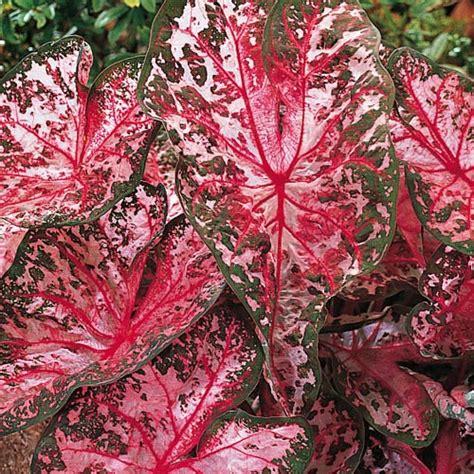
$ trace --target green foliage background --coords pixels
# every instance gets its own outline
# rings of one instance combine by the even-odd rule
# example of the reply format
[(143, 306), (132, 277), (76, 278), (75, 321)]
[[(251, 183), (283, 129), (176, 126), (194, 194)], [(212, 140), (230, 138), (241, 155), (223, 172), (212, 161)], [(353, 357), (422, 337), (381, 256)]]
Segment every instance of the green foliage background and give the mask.
[[(38, 48), (41, 44), (71, 34), (79, 34), (91, 44), (96, 58), (93, 75), (109, 64), (124, 57), (145, 51), (152, 19), (163, 0), (0, 0), (0, 76), (29, 52)], [(461, 68), (469, 74), (474, 75), (474, 45), (471, 39), (463, 35), (463, 25), (449, 17), (450, 8), (457, 1), (449, 0), (359, 0), (381, 32), (385, 43), (394, 46), (409, 46), (422, 52), (438, 62)]]

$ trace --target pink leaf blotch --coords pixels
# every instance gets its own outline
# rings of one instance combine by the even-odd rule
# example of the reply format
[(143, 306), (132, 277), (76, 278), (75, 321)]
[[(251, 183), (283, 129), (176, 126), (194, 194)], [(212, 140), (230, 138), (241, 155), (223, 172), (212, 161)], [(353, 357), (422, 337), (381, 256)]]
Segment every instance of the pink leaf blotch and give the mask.
[[(142, 366), (209, 309), (224, 288), (224, 281), (213, 258), (190, 225), (180, 217), (169, 223), (159, 244), (150, 252), (163, 230), (165, 199), (163, 189), (144, 184), (132, 195), (124, 199), (105, 215), (91, 224), (30, 232), (29, 240), (20, 249), (21, 256), (0, 282), (1, 301), (0, 306), (0, 433), (5, 434), (25, 428), (56, 412), (76, 387), (114, 381)], [(138, 293), (145, 264), (151, 260), (155, 268), (144, 295)]]
[(267, 374), (284, 413), (299, 413), (312, 407), (321, 380), (317, 355), (317, 336), (321, 323), (324, 303), (352, 276), (374, 267), (390, 241), (394, 227), (397, 174), (386, 121), (394, 98), (392, 82), (378, 60), (379, 36), (356, 1), (312, 0), (212, 0), (167, 0), (154, 21), (151, 43), (140, 80), (139, 97), (148, 114), (165, 122), (169, 131), (179, 138), (184, 157), (178, 169), (178, 192), (188, 217), (216, 257), (227, 281), (254, 318), (267, 353)]
[(307, 425), (298, 420), (259, 419), (240, 412), (230, 412), (215, 421), (217, 417), (242, 402), (254, 388), (260, 376), (263, 357), (258, 341), (246, 320), (245, 310), (233, 302), (221, 300), (214, 309), (149, 364), (131, 375), (112, 385), (90, 389), (82, 389), (53, 422), (38, 448), (33, 465), (33, 473), (95, 471), (99, 469), (103, 472), (165, 473), (256, 472), (302, 472), (311, 452), (312, 447)]

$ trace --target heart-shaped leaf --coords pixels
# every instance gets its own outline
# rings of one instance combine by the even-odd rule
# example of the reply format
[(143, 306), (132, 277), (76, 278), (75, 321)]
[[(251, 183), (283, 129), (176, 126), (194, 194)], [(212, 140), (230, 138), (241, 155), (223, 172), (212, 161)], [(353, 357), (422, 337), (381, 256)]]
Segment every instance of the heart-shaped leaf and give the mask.
[[(274, 470), (276, 465), (284, 465), (285, 458), (308, 459), (311, 445), (304, 426), (297, 422), (254, 419), (242, 413), (228, 414), (210, 426), (215, 418), (243, 401), (255, 386), (259, 378), (263, 358), (259, 344), (246, 320), (245, 310), (232, 302), (221, 301), (212, 311), (150, 363), (131, 375), (112, 385), (91, 389), (82, 389), (53, 422), (38, 448), (33, 465), (33, 472), (83, 472), (87, 471), (116, 472), (132, 471), (136, 473), (155, 472), (262, 472), (264, 467)], [(199, 442), (199, 447), (195, 456), (190, 455)], [(299, 453), (295, 452), (297, 446), (303, 450)]]
[(324, 347), (333, 352), (336, 361), (334, 370), (335, 374), (336, 387), (363, 415), (374, 428), (383, 433), (410, 445), (417, 447), (429, 445), (436, 436), (438, 428), (438, 414), (421, 382), (399, 367), (400, 362), (423, 362), (423, 358), (418, 353), (417, 349), (403, 329), (403, 324), (394, 320), (384, 319), (355, 331), (324, 336)]
[(465, 253), (474, 254), (473, 200), (474, 170), (472, 159), (474, 152), (474, 82), (461, 74), (450, 69), (440, 67), (421, 54), (407, 48), (402, 48), (391, 55), (389, 66), (397, 91), (398, 114), (394, 114), (393, 139), (398, 158), (406, 164), (406, 177), (416, 213), (427, 230), (441, 241)]
[[(142, 59), (136, 58), (117, 63), (107, 69), (95, 80), (90, 89), (86, 88), (92, 57), (89, 46), (79, 37), (69, 37), (45, 46), (25, 59), (5, 76), (0, 83), (0, 218), (20, 227), (51, 226), (90, 222), (112, 207), (118, 200), (131, 193), (139, 183), (147, 151), (155, 132), (155, 123), (143, 114), (136, 99), (136, 90)], [(6, 270), (10, 262), (8, 258), (0, 260), (0, 274)], [(1, 240), (8, 239), (8, 235), (0, 235)], [(2, 225), (0, 232), (7, 232)], [(10, 241), (12, 247), (16, 241)]]
[(317, 400), (306, 418), (312, 427), (314, 434), (314, 453), (306, 472), (310, 474), (343, 474), (353, 473), (360, 462), (364, 449), (365, 428), (363, 419), (359, 412), (352, 407), (350, 403), (334, 391), (327, 380), (323, 379), (322, 387)]
[[(370, 431), (367, 440), (367, 447), (360, 466), (357, 472), (361, 474), (432, 474), (429, 468), (420, 461), (411, 447), (401, 442), (389, 437), (384, 437), (378, 433)], [(447, 471), (442, 474), (449, 474)]]
[(387, 121), (393, 94), (391, 79), (378, 61), (378, 34), (356, 1), (314, 0), (213, 0), (167, 0), (155, 19), (151, 42), (140, 81), (139, 97), (150, 116), (164, 120), (170, 132), (180, 139), (185, 156), (178, 171), (178, 189), (187, 215), (215, 256), (228, 282), (254, 318), (267, 354), (267, 366), (275, 396), (286, 414), (311, 409), (320, 381), (316, 336), (321, 325), (324, 302), (350, 277), (373, 267), (382, 256), (393, 231), (396, 170), (389, 141)]
[(436, 358), (445, 358), (458, 357), (474, 351), (474, 275), (474, 257), (470, 257), (457, 251), (450, 247), (442, 246), (433, 255), (420, 281), (420, 288), (424, 294), (432, 302), (422, 302), (413, 309), (408, 327), (411, 336), (423, 355)]
[(224, 282), (211, 255), (190, 225), (179, 219), (168, 224), (163, 238), (153, 253), (156, 270), (147, 293), (136, 299), (143, 271), (151, 246), (162, 231), (164, 219), (164, 195), (148, 185), (138, 188), (137, 192), (121, 201), (107, 214), (92, 224), (31, 232), (29, 240), (22, 245), (19, 258), (0, 282), (1, 301), (0, 306), (0, 434), (18, 431), (56, 412), (76, 387), (113, 381), (135, 370), (153, 357), (211, 306), (222, 290)]

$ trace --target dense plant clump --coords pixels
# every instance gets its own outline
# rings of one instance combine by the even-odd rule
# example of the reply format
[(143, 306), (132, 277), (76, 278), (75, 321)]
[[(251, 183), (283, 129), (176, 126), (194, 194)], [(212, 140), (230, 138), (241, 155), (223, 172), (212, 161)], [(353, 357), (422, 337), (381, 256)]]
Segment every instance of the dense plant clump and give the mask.
[[(115, 62), (91, 80), (92, 52), (86, 40), (74, 35), (43, 46), (4, 75), (0, 89), (0, 435), (8, 435), (50, 418), (32, 460), (32, 473), (131, 472), (439, 473), (468, 472), (474, 468), (474, 82), (460, 72), (440, 65), (414, 49), (382, 46), (380, 35), (357, 0), (165, 0), (154, 20), (146, 55)], [(155, 10), (155, 2), (126, 1), (103, 12), (127, 24), (128, 7)], [(97, 12), (108, 2), (92, 2)]]

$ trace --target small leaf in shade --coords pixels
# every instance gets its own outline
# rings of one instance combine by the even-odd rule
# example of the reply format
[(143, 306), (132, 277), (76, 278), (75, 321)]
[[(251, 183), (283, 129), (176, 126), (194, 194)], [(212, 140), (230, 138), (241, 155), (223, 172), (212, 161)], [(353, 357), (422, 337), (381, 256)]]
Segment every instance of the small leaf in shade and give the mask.
[(451, 394), (446, 391), (441, 383), (435, 381), (423, 376), (418, 376), (441, 415), (445, 418), (457, 420), (464, 428), (464, 432), (474, 437), (474, 411), (456, 401)]
[(183, 213), (181, 205), (175, 189), (175, 170), (178, 162), (179, 150), (175, 148), (168, 136), (166, 130), (162, 129), (158, 132), (157, 137), (150, 148), (143, 177), (144, 181), (154, 185), (163, 184), (166, 190), (168, 203), (168, 209), (167, 220), (168, 222), (179, 215)]
[[(93, 221), (113, 206), (116, 202), (132, 192), (139, 183), (147, 152), (155, 133), (155, 122), (143, 115), (136, 98), (137, 82), (143, 59), (135, 58), (116, 63), (100, 74), (88, 90), (86, 86), (92, 61), (90, 47), (79, 37), (68, 37), (44, 46), (39, 51), (26, 57), (0, 81), (0, 219), (5, 219), (12, 224), (24, 228), (68, 225)], [(10, 261), (7, 255), (6, 261), (0, 258), (0, 274), (5, 271)], [(0, 240), (9, 239), (2, 234), (9, 230), (1, 226)]]
[(422, 302), (411, 311), (411, 318), (407, 324), (409, 333), (423, 355), (435, 358), (450, 358), (457, 357), (474, 352), (474, 279), (473, 275), (474, 265), (474, 257), (470, 257), (446, 246), (441, 246), (433, 255), (420, 281), (420, 289), (431, 302)]
[(396, 190), (398, 175), (387, 124), (393, 96), (393, 83), (378, 60), (379, 36), (357, 1), (311, 0), (244, 0), (206, 1), (166, 0), (155, 19), (151, 41), (140, 80), (139, 97), (145, 110), (153, 117), (164, 121), (170, 134), (176, 136), (184, 156), (177, 172), (178, 192), (186, 214), (214, 254), (228, 282), (256, 322), (267, 355), (266, 374), (283, 414), (302, 413), (312, 408), (321, 379), (317, 351), (317, 337), (324, 318), (324, 304), (350, 277), (375, 267), (389, 244), (394, 230)]
[(460, 424), (453, 420), (444, 423), (441, 427), (439, 435), (435, 443), (436, 465), (436, 469), (435, 474), (464, 474), (474, 472), (474, 436), (462, 435), (459, 428)]
[(0, 311), (0, 435), (20, 430), (55, 413), (77, 387), (111, 382), (135, 370), (148, 361), (208, 310), (222, 291), (224, 281), (208, 249), (204, 246), (191, 226), (182, 219), (176, 219), (167, 225), (162, 239), (153, 251), (154, 270), (146, 294), (138, 294), (144, 267), (153, 246), (163, 230), (165, 201), (163, 189), (144, 185), (93, 224), (30, 232), (28, 243), (22, 244), (20, 257), (0, 282), (1, 299)]
[(313, 430), (314, 436), (314, 453), (306, 472), (310, 474), (334, 474), (353, 473), (360, 462), (364, 449), (364, 441), (365, 435), (364, 420), (357, 410), (346, 400), (336, 392), (332, 388), (327, 380), (324, 378), (318, 398), (306, 418)]
[(474, 81), (451, 69), (440, 67), (423, 55), (408, 48), (401, 48), (393, 53), (389, 61), (389, 70), (392, 74), (396, 88), (397, 113), (393, 115), (392, 137), (398, 158), (406, 165), (406, 178), (416, 213), (426, 229), (442, 242), (468, 254), (474, 255), (473, 197), (474, 169), (472, 165), (472, 157), (474, 153)]
[(351, 300), (360, 301), (367, 301), (386, 298), (408, 288), (416, 288), (422, 272), (418, 259), (413, 254), (406, 241), (402, 238), (397, 236), (392, 243), (387, 253), (381, 262), (372, 272), (358, 276), (351, 281), (344, 287), (340, 293), (341, 297)]
[(436, 436), (438, 428), (438, 414), (421, 382), (398, 366), (403, 362), (423, 362), (424, 360), (404, 330), (403, 325), (394, 319), (384, 319), (355, 331), (328, 335), (324, 335), (323, 345), (335, 355), (335, 366), (334, 370), (336, 387), (362, 414), (367, 421), (377, 430), (400, 441), (415, 447), (428, 446)]
[[(225, 412), (241, 403), (252, 391), (259, 379), (263, 356), (257, 339), (248, 323), (245, 310), (234, 302), (222, 299), (209, 313), (150, 363), (128, 377), (108, 386), (81, 390), (54, 420), (39, 445), (33, 464), (33, 472), (93, 472), (100, 468), (102, 472), (173, 472), (188, 473), (232, 472), (263, 472), (265, 468), (280, 473), (282, 468), (296, 467), (285, 472), (302, 472), (309, 458), (312, 445), (308, 435), (309, 427), (299, 420), (269, 419), (258, 419), (239, 412), (231, 412), (214, 421)], [(192, 454), (199, 443), (197, 454)]]
[(353, 314), (346, 312), (338, 313), (337, 315), (333, 315), (329, 312), (324, 326), (321, 330), (322, 333), (341, 332), (357, 329), (364, 325), (370, 324), (377, 320), (390, 316), (392, 312), (392, 307), (390, 306), (381, 307), (379, 311), (374, 310), (369, 308), (367, 311), (360, 311), (358, 305), (354, 304), (355, 310)]
[[(430, 469), (418, 459), (413, 449), (404, 443), (388, 437), (385, 437), (373, 431), (369, 431), (366, 450), (361, 463), (357, 472), (361, 474), (431, 474)], [(449, 474), (447, 471), (442, 474)]]

